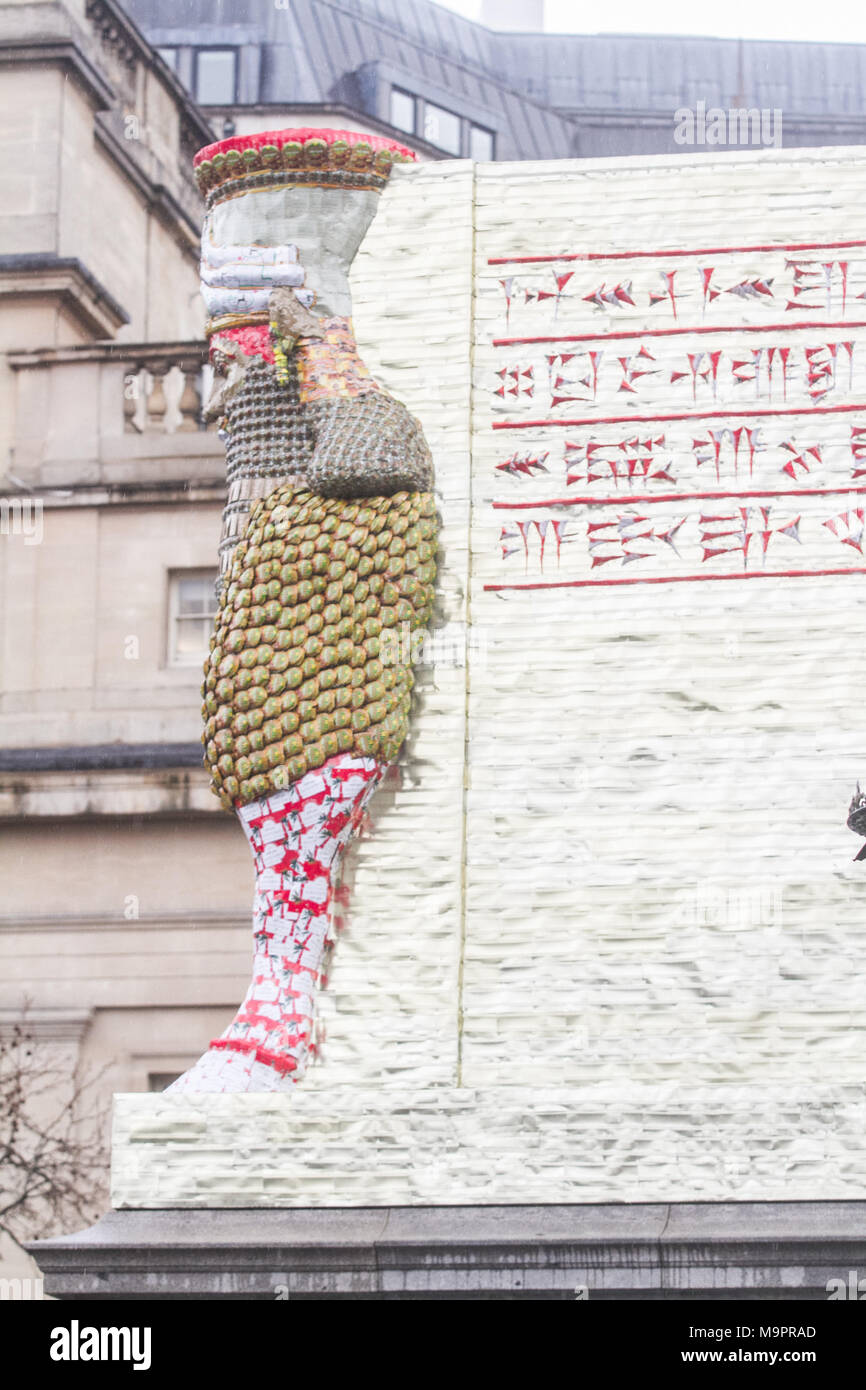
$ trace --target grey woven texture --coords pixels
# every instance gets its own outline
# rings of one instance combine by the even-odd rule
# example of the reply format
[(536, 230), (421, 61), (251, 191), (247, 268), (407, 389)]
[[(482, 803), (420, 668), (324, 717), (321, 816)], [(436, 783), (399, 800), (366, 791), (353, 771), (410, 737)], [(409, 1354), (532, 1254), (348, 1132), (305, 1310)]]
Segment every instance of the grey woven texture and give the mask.
[(226, 573), (233, 549), (242, 536), (252, 504), (289, 478), (302, 482), (323, 497), (355, 498), (390, 495), (400, 491), (431, 491), (434, 466), (419, 423), (399, 401), (376, 389), (357, 396), (324, 399), (303, 403), (300, 399), (296, 367), (290, 358), (288, 382), (280, 382), (275, 366), (260, 360), (250, 362), (243, 385), (227, 406), (224, 425), (228, 490), (220, 549), (222, 575)]
[(432, 459), (418, 422), (401, 403), (381, 392), (372, 391), (353, 398), (340, 398), (312, 403), (306, 408), (315, 439), (315, 446), (307, 468), (307, 478), (312, 489), (325, 497), (359, 497), (391, 495), (399, 491), (431, 491), (433, 483)]

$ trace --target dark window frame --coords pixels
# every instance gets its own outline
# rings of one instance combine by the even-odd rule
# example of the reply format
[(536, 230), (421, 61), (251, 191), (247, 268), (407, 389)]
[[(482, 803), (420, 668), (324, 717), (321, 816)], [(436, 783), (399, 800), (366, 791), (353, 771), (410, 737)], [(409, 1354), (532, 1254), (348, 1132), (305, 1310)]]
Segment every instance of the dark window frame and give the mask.
[[(200, 105), (233, 106), (238, 102), (239, 52), (237, 47), (213, 44), (195, 47), (193, 51), (193, 68), (192, 73), (194, 98)], [(233, 70), (232, 93), (228, 100), (214, 103), (203, 101), (199, 95), (199, 62), (201, 54), (217, 54), (231, 54), (233, 61)]]
[[(389, 90), (389, 124), (395, 129), (406, 135), (413, 135), (452, 158), (474, 158), (471, 152), (472, 135), (475, 130), (489, 138), (491, 151), (489, 161), (496, 161), (498, 132), (450, 108), (396, 83), (391, 83)], [(426, 132), (427, 108), (453, 117), (459, 123), (460, 139), (460, 150), (456, 152), (432, 139)], [(409, 100), (413, 103), (413, 125), (411, 131), (393, 121), (393, 108), (391, 104), (394, 93)]]
[[(468, 122), (460, 113), (452, 110), (431, 99), (422, 98), (422, 107), (419, 136), (429, 144), (441, 150), (451, 158), (465, 158), (465, 152), (467, 144), (467, 130)], [(460, 136), (460, 150), (455, 152), (440, 144), (427, 135), (427, 114), (428, 108), (452, 117), (458, 121)], [(416, 131), (417, 129), (417, 114), (416, 116)]]
[[(207, 657), (209, 636), (212, 631), (219, 607), (215, 587), (219, 572), (217, 566), (173, 567), (167, 571), (167, 591), (165, 664), (168, 669), (193, 669), (200, 666)], [(180, 613), (180, 585), (185, 580), (197, 580), (202, 582), (206, 599), (202, 613)], [(179, 640), (182, 625), (194, 624), (201, 624), (203, 640), (201, 648), (192, 655), (184, 656), (181, 652)]]
[(469, 157), (473, 158), (471, 151), (471, 143), (473, 131), (477, 131), (489, 137), (491, 148), (491, 153), (489, 157), (490, 162), (495, 161), (496, 155), (497, 136), (495, 131), (488, 128), (475, 121), (468, 121), (467, 147), (469, 153)]
[(395, 84), (391, 84), (390, 93), (390, 100), (396, 94), (411, 101), (413, 109), (413, 122), (411, 130), (395, 124), (392, 118), (393, 114), (393, 106), (389, 105), (389, 124), (406, 134), (418, 135), (419, 96)]

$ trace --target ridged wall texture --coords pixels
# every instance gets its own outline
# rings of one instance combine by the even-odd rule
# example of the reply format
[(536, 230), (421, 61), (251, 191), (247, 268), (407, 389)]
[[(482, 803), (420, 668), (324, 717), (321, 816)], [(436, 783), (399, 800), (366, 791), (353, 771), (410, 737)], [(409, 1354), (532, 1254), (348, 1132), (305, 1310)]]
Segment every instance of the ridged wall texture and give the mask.
[(373, 804), (373, 827), (350, 861), (346, 921), (319, 1010), (328, 1031), (321, 1062), (291, 1097), (118, 1098), (114, 1198), (120, 1206), (863, 1197), (866, 1120), (866, 872), (844, 819), (856, 779), (866, 773), (866, 646), (862, 639), (866, 478), (866, 166), (857, 153), (777, 153), (511, 165), (442, 164), (396, 171), (352, 273), (360, 351), (376, 377), (420, 419), (434, 458), (442, 529), (435, 629), (416, 678), (416, 711), (397, 775)]

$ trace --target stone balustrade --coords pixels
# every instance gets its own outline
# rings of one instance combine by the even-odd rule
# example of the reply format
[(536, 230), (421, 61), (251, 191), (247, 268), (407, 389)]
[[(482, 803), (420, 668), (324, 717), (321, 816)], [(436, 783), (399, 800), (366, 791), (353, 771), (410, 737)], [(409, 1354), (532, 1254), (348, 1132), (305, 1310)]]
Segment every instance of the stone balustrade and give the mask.
[(147, 344), (110, 343), (17, 353), (7, 359), (17, 378), (15, 432), (9, 471), (32, 487), (104, 483), (144, 483), (223, 476), (222, 449), (213, 426), (205, 426), (200, 409), (211, 384), (205, 342), (190, 341)]
[(123, 411), (125, 433), (163, 432), (169, 434), (177, 432), (193, 432), (205, 428), (201, 417), (202, 395), (203, 359), (197, 351), (191, 352), (182, 348), (155, 357), (149, 349), (129, 357), (123, 380)]

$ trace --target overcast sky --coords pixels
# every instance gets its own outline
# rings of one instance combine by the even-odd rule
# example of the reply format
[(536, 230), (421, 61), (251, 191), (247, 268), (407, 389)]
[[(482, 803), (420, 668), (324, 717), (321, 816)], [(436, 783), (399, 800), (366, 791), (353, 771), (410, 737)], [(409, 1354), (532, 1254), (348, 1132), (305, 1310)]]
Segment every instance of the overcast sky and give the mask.
[[(594, 33), (600, 32), (672, 34), (866, 43), (866, 6), (846, 0), (724, 0), (720, 3), (699, 5), (696, 0), (609, 0), (605, 5), (587, 6), (579, 0), (546, 0), (546, 31), (551, 32)], [(481, 0), (437, 0), (449, 8), (476, 20), (480, 16)]]

